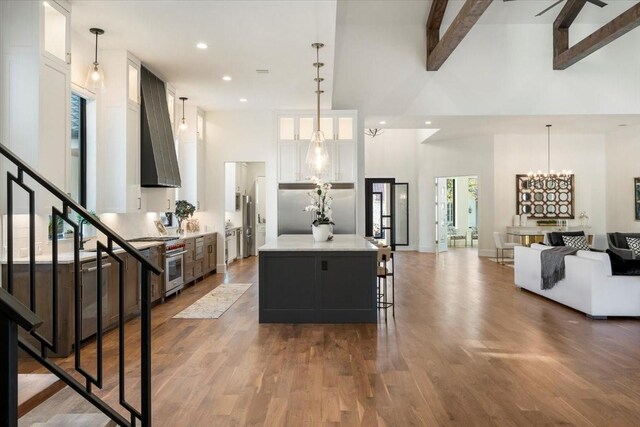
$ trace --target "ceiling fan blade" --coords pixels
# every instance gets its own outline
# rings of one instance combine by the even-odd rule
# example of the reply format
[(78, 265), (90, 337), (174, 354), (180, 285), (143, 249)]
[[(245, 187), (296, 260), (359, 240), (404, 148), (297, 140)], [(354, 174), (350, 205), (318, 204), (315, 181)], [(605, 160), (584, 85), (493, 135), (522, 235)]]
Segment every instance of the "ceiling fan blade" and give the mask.
[(604, 2), (600, 0), (586, 0), (589, 2), (593, 4), (602, 8), (603, 7), (607, 6), (607, 3)]
[(555, 7), (564, 1), (565, 0), (559, 0), (547, 8), (535, 15), (537, 17), (541, 16), (542, 15), (548, 11)]

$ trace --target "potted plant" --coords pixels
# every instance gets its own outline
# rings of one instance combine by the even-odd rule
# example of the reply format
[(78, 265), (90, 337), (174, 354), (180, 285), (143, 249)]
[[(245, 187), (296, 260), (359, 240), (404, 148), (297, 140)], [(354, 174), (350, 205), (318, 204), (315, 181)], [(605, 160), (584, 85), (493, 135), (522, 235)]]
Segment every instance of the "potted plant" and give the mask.
[(194, 205), (185, 200), (176, 200), (175, 215), (178, 221), (178, 232), (183, 232), (182, 225), (183, 220), (187, 219), (193, 216), (196, 209)]
[(331, 184), (325, 183), (315, 176), (310, 179), (317, 186), (314, 190), (309, 192), (310, 204), (303, 209), (308, 212), (313, 212), (315, 217), (311, 227), (314, 239), (317, 242), (327, 241), (331, 233), (331, 226), (334, 225), (331, 216), (331, 211), (332, 198), (327, 194), (331, 188)]

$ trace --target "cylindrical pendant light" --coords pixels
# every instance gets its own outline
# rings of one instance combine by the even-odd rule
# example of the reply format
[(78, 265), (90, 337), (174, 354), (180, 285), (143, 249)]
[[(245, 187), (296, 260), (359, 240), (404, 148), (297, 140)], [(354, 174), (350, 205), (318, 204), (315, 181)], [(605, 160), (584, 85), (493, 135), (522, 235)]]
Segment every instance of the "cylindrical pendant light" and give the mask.
[(97, 28), (92, 28), (88, 31), (95, 35), (95, 51), (94, 62), (90, 67), (87, 76), (85, 87), (90, 90), (94, 92), (104, 92), (105, 88), (105, 78), (102, 69), (98, 61), (98, 36), (104, 34), (104, 30)]

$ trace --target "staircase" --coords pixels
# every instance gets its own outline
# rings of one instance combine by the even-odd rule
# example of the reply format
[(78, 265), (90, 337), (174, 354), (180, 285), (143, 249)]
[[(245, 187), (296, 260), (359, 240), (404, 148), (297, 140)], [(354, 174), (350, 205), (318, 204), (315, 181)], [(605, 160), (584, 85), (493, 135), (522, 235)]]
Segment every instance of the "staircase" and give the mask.
[[(151, 274), (161, 275), (162, 270), (148, 261), (139, 251), (4, 146), (0, 143), (0, 155), (6, 175), (6, 204), (6, 266), (0, 293), (0, 398), (0, 427), (17, 427), (19, 417), (21, 425), (46, 426), (140, 426), (146, 427), (152, 425), (151, 397)], [(122, 249), (140, 264), (141, 277), (140, 328), (140, 388), (139, 407), (134, 407), (127, 398), (125, 375), (125, 323), (124, 280), (119, 281), (118, 360), (117, 405), (111, 406), (94, 393), (94, 388), (104, 389), (104, 371), (102, 339), (102, 316), (97, 316), (96, 335), (96, 362), (91, 370), (81, 363), (82, 348), (80, 340), (82, 329), (80, 254), (81, 227), (78, 217), (89, 223), (105, 236), (106, 243), (98, 243), (96, 256), (97, 270), (101, 271), (103, 256), (108, 256), (118, 264), (120, 278), (124, 277), (125, 263), (113, 250)], [(74, 357), (74, 369), (63, 369), (48, 354), (58, 352), (57, 326), (59, 319), (57, 310), (58, 292), (58, 220), (65, 222), (73, 231), (74, 282), (75, 302), (73, 322), (75, 326)], [(36, 220), (36, 194), (34, 184), (60, 203), (51, 207), (52, 229), (52, 276), (46, 284), (51, 290), (52, 313), (49, 319), (40, 319), (36, 314), (36, 280), (42, 280), (36, 273)], [(14, 295), (14, 192), (28, 195), (29, 235), (29, 276), (28, 297), (21, 300)], [(52, 375), (33, 377), (18, 375), (18, 347), (49, 371)], [(54, 332), (47, 338), (38, 332), (44, 321), (52, 323), (47, 327)], [(97, 295), (102, 295), (101, 277), (98, 272)], [(102, 299), (98, 297), (97, 310), (102, 311)]]

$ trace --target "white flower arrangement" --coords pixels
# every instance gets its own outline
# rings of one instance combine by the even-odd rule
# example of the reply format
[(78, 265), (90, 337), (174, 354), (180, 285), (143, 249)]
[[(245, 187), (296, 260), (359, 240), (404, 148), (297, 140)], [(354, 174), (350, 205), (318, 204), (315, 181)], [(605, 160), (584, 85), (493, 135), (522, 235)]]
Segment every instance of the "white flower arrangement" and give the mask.
[(332, 212), (331, 205), (333, 199), (327, 194), (331, 188), (331, 183), (326, 183), (317, 177), (314, 176), (309, 178), (316, 186), (315, 190), (308, 192), (309, 198), (310, 199), (309, 204), (304, 209), (304, 211), (315, 213), (315, 220), (311, 223), (315, 226), (325, 224), (329, 224), (333, 225), (332, 218)]

